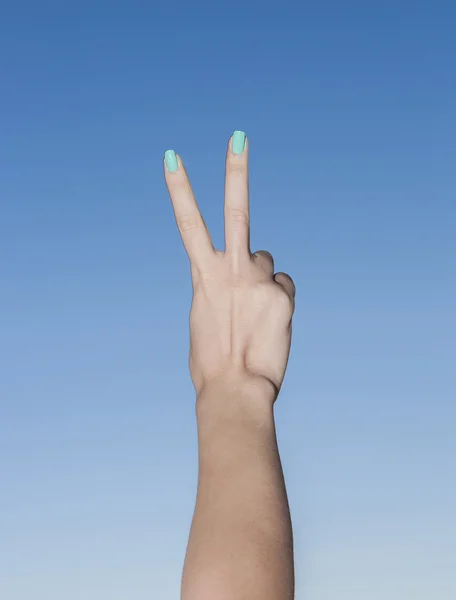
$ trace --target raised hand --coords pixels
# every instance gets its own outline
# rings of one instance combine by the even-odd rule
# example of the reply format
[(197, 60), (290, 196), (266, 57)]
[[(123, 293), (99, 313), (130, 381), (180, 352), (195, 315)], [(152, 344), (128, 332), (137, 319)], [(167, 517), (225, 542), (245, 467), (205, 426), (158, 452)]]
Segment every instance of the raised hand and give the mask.
[(182, 159), (171, 150), (165, 152), (165, 176), (179, 230), (190, 261), (193, 286), (194, 291), (190, 318), (191, 345), (190, 350), (190, 371), (198, 397), (209, 386), (237, 386), (240, 382), (253, 388), (259, 386), (263, 392), (268, 388), (267, 397), (275, 401), (283, 380), (289, 355), (295, 292), (295, 286), (290, 276), (284, 273), (274, 273), (274, 260), (266, 250), (251, 253), (249, 244), (250, 232), (248, 172), (248, 140), (243, 132), (236, 131), (229, 141), (226, 158), (225, 199), (225, 251), (214, 250), (209, 232), (197, 205)]

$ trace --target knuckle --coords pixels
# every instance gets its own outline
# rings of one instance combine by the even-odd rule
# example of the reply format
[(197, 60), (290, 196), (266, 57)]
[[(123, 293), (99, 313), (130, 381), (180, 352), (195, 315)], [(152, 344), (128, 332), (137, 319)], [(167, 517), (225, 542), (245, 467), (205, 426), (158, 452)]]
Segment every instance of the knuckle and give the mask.
[(273, 256), (272, 255), (269, 251), (263, 250), (257, 250), (259, 251), (254, 252), (253, 256), (257, 258), (267, 258), (265, 259), (273, 260)]
[(177, 217), (177, 223), (178, 227), (181, 232), (186, 232), (194, 230), (199, 227), (199, 220), (198, 215), (194, 214), (185, 214)]
[(247, 210), (241, 209), (237, 209), (233, 208), (229, 210), (229, 215), (231, 222), (235, 224), (248, 225), (249, 221), (249, 214)]
[(256, 264), (269, 273), (274, 270), (274, 259), (271, 253), (267, 251), (258, 251), (254, 253), (253, 257)]

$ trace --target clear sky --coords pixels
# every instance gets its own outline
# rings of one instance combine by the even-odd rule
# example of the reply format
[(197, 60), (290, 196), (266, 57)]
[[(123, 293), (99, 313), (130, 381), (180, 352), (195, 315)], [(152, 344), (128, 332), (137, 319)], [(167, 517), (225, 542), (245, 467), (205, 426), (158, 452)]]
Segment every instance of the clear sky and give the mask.
[(226, 143), (234, 128), (247, 131), (251, 150), (252, 249), (268, 249), (276, 256), (276, 269), (291, 272), (298, 289), (292, 354), (281, 398), (276, 409), (279, 438), (295, 528), (297, 600), (447, 600), (456, 598), (456, 368), (456, 168), (456, 73), (455, 2), (434, 1), (206, 2), (30, 2), (0, 3), (0, 595), (3, 600), (175, 600), (179, 597), (180, 576), (196, 489), (196, 438), (193, 389), (187, 367), (190, 276), (162, 176), (162, 155), (172, 147), (185, 159), (204, 216), (219, 248), (223, 245), (223, 180)]

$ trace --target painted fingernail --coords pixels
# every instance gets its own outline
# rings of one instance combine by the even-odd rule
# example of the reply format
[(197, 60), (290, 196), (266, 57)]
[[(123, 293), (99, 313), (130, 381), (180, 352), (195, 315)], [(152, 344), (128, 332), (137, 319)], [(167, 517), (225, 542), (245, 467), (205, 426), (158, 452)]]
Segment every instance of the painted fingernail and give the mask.
[(178, 163), (176, 153), (172, 150), (167, 150), (165, 153), (165, 162), (167, 170), (172, 173), (176, 171), (178, 167)]
[(244, 151), (245, 145), (246, 134), (244, 132), (240, 131), (235, 131), (232, 136), (232, 152), (235, 154), (240, 154)]

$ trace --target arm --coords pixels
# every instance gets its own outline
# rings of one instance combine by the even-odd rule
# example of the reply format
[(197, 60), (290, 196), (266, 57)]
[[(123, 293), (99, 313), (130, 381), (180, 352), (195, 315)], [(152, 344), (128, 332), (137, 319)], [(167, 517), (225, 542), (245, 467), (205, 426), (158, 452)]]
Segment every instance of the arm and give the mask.
[(215, 251), (198, 209), (181, 160), (167, 153), (165, 174), (177, 221), (191, 264), (194, 294), (190, 318), (191, 336), (190, 368), (197, 395), (197, 414), (199, 453), (199, 475), (197, 499), (184, 568), (182, 587), (182, 600), (292, 600), (294, 592), (293, 551), (291, 522), (275, 432), (273, 407), (284, 377), (291, 341), (291, 322), (294, 306), (294, 285), (288, 275), (274, 272), (273, 258), (266, 252), (249, 253), (248, 144), (242, 134), (236, 133), (230, 141), (227, 154), (225, 194), (225, 252)]
[(293, 557), (291, 524), (283, 476), (277, 447), (270, 390), (253, 390), (239, 379), (239, 385), (210, 388), (198, 398), (197, 407), (199, 450), (199, 479), (197, 500), (183, 576), (183, 600), (189, 600), (261, 600), (288, 600), (293, 598)]

